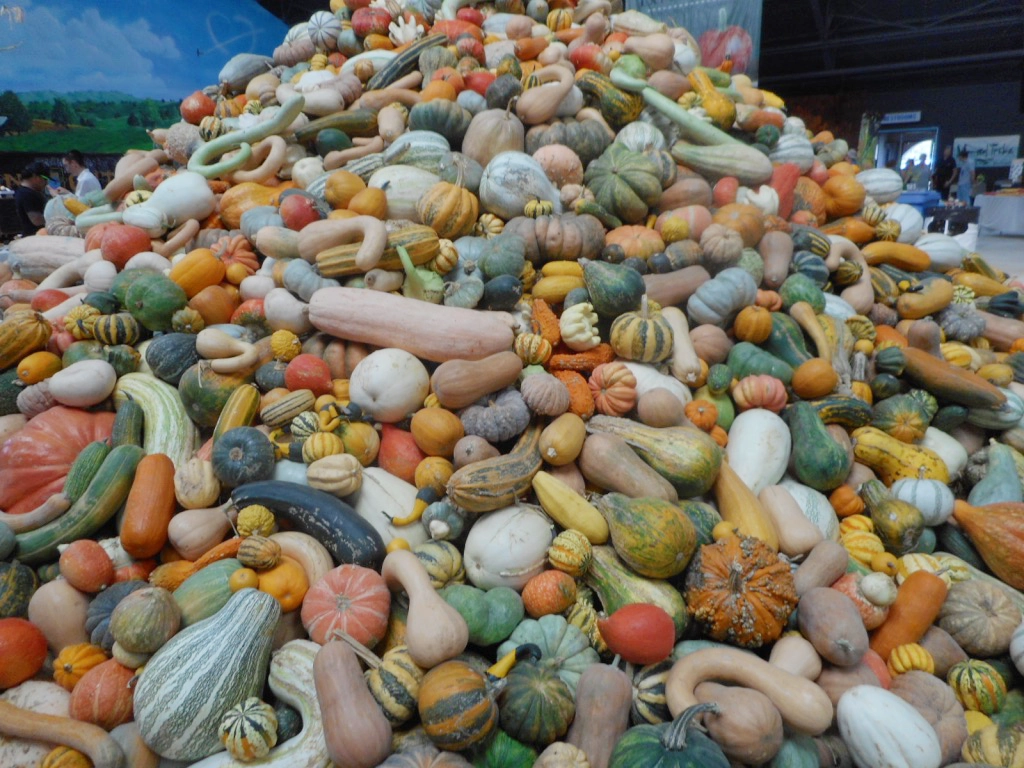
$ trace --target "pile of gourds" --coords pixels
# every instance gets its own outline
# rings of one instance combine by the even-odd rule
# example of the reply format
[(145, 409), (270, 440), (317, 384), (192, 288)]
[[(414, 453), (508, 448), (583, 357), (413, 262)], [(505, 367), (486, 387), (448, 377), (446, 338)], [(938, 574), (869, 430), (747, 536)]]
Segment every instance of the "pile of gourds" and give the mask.
[(272, 57), (234, 56), (216, 84), (184, 99), (179, 124), (152, 132), (155, 148), (127, 153), (103, 192), (49, 203), (46, 232), (11, 243), (0, 272), (0, 765), (9, 766), (273, 765), (402, 766), (860, 766), (1019, 765), (1024, 758), (1024, 398), (1024, 289), (947, 235), (927, 233), (918, 209), (899, 203), (899, 174), (850, 164), (847, 143), (786, 115), (783, 102), (729, 67), (702, 68), (694, 38), (635, 11), (613, 14), (606, 0), (332, 2), (292, 30)]

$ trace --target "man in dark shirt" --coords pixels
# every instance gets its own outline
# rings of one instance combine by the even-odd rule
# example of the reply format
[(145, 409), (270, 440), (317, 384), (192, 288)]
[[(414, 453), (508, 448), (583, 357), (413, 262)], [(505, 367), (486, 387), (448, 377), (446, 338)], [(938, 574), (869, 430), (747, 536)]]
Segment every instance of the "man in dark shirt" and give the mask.
[(932, 177), (932, 189), (940, 193), (944, 199), (949, 197), (950, 189), (950, 182), (957, 164), (953, 156), (953, 151), (951, 145), (944, 148), (943, 156), (937, 165)]
[(47, 200), (44, 191), (47, 185), (46, 168), (42, 162), (32, 162), (23, 170), (21, 183), (15, 191), (15, 200), (16, 210), (21, 226), (21, 233), (22, 237), (33, 235), (46, 224), (43, 213)]

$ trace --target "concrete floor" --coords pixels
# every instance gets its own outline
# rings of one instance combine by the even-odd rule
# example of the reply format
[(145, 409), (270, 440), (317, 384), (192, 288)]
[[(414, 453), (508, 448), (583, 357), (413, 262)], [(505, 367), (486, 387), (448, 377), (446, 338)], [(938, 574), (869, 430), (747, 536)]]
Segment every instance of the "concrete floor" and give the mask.
[(976, 249), (991, 265), (1002, 270), (1012, 277), (1019, 277), (1024, 276), (1024, 237), (1018, 236), (1013, 237), (1003, 236), (978, 236)]

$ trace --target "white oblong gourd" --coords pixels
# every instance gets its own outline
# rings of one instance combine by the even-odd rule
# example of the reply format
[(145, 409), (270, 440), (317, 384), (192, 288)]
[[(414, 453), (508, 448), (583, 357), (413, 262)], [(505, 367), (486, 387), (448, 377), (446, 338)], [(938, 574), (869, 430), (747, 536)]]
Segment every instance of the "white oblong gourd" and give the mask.
[(792, 444), (789, 428), (778, 415), (766, 409), (748, 409), (735, 418), (729, 432), (730, 438), (725, 452), (730, 465), (755, 495), (768, 486), (776, 484), (785, 474)]
[(684, 406), (692, 400), (692, 394), (690, 389), (680, 381), (672, 376), (662, 373), (654, 366), (649, 364), (630, 361), (623, 361), (626, 366), (633, 374), (637, 381), (636, 389), (638, 398), (650, 390), (659, 388), (669, 390)]
[(468, 578), (473, 585), (485, 590), (500, 586), (520, 590), (530, 578), (543, 570), (547, 561), (547, 550), (553, 538), (554, 530), (550, 520), (537, 508), (525, 505), (515, 505), (480, 516), (469, 531), (464, 549), (464, 564)]
[(858, 768), (939, 768), (942, 761), (941, 747), (935, 730), (916, 709), (896, 695), (880, 687), (860, 684), (849, 689), (840, 698), (836, 708), (836, 716), (840, 733)]
[(838, 520), (828, 498), (821, 493), (795, 480), (787, 475), (778, 484), (787, 489), (799, 505), (805, 516), (818, 526), (825, 538), (838, 542), (840, 538)]
[(415, 356), (403, 350), (395, 348), (387, 348), (373, 352), (357, 364), (350, 378), (350, 399), (374, 419), (384, 422), (396, 422), (406, 418), (420, 408), (429, 391), (429, 375), (423, 363)]
[(926, 526), (937, 526), (947, 521), (952, 514), (954, 508), (955, 498), (950, 488), (939, 480), (925, 479), (904, 478), (895, 482), (890, 490), (896, 499), (912, 504), (920, 510)]
[(108, 398), (113, 391), (117, 380), (117, 374), (112, 365), (104, 360), (81, 360), (59, 371), (48, 379), (49, 390), (55, 401), (66, 406), (86, 408), (99, 404)]

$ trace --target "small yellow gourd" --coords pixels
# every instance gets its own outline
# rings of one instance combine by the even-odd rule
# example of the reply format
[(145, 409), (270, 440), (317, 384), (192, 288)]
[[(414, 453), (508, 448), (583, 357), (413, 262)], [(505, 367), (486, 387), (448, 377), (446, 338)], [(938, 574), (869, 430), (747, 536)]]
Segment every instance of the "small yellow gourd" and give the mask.
[(277, 521), (270, 509), (261, 505), (250, 505), (240, 510), (237, 518), (236, 525), (239, 535), (245, 537), (254, 535), (269, 536), (274, 530)]
[(888, 672), (894, 676), (913, 670), (918, 670), (933, 674), (935, 670), (934, 659), (929, 651), (917, 643), (908, 643), (895, 647), (890, 654), (887, 664)]

